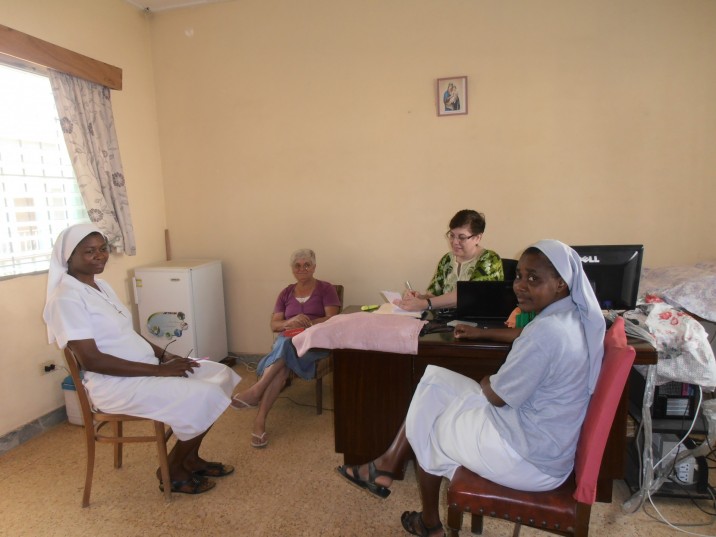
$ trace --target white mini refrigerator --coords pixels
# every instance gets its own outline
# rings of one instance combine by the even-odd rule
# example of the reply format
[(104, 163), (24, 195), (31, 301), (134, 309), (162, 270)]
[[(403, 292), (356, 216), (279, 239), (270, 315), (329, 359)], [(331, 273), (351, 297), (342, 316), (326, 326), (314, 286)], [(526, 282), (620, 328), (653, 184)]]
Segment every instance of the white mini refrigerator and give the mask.
[(217, 260), (195, 259), (178, 259), (135, 268), (133, 282), (135, 301), (138, 306), (140, 333), (151, 342), (176, 355), (200, 358), (207, 357), (215, 361), (223, 360), (228, 354), (225, 310), (221, 262)]

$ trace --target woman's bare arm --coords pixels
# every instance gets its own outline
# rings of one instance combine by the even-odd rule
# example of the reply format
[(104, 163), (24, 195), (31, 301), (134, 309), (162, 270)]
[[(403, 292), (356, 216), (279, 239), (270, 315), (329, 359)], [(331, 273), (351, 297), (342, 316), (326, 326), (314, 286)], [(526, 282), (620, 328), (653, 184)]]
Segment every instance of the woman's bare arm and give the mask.
[(455, 339), (487, 340), (506, 343), (511, 343), (521, 334), (522, 328), (488, 328), (474, 327), (462, 324), (459, 324), (455, 326), (454, 335)]
[(480, 385), (482, 389), (485, 396), (492, 405), (497, 407), (501, 407), (505, 405), (505, 401), (500, 398), (494, 391), (491, 386), (490, 377), (486, 376), (480, 381)]
[(312, 324), (316, 324), (321, 323), (338, 314), (339, 308), (338, 306), (329, 306), (324, 308), (325, 313), (326, 315), (324, 317), (318, 318), (312, 320)]
[(175, 357), (159, 364), (150, 364), (131, 361), (101, 352), (98, 348), (94, 339), (68, 341), (68, 346), (77, 356), (84, 370), (114, 376), (128, 377), (145, 376), (180, 377), (187, 377), (195, 367), (201, 367), (198, 363), (187, 358)]

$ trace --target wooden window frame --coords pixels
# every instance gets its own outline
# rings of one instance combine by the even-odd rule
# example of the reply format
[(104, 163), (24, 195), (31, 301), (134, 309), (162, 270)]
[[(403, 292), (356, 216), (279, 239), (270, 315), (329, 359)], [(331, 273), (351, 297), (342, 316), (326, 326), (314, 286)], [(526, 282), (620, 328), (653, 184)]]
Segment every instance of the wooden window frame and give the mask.
[(0, 53), (27, 62), (58, 71), (102, 85), (114, 90), (122, 90), (122, 69), (58, 46), (5, 26), (0, 25)]

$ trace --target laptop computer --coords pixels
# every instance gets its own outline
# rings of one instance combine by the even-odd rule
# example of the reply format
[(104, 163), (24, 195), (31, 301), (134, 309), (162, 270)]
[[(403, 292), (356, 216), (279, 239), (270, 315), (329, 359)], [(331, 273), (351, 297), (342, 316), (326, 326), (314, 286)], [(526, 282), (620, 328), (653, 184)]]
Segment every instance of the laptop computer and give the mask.
[(517, 300), (512, 287), (513, 281), (457, 281), (457, 306), (454, 317), (455, 319), (473, 322), (480, 326), (504, 327), (504, 323), (517, 305)]

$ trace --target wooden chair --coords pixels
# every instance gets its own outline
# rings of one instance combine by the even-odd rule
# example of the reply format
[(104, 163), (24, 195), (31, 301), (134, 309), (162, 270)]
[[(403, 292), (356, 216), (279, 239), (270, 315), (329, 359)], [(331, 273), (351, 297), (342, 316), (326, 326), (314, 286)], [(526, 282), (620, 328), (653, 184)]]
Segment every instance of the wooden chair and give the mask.
[(577, 447), (574, 472), (566, 482), (555, 490), (544, 492), (524, 492), (498, 485), (462, 467), (458, 469), (448, 487), (447, 495), (448, 509), (448, 530), (451, 537), (457, 537), (462, 526), (463, 511), (472, 514), (472, 533), (482, 534), (483, 515), (515, 522), (514, 537), (518, 536), (522, 523), (555, 534), (580, 537), (587, 537), (591, 507), (595, 500), (598, 474), (611, 425), (635, 356), (634, 348), (627, 346), (623, 319), (618, 317), (605, 336), (605, 351), (601, 372), (584, 421)]
[[(68, 366), (79, 400), (85, 432), (87, 449), (87, 458), (86, 473), (82, 507), (88, 507), (92, 484), (95, 456), (95, 443), (110, 443), (114, 445), (114, 468), (122, 468), (122, 443), (155, 442), (158, 450), (162, 482), (169, 485), (170, 479), (167, 450), (167, 442), (172, 433), (171, 428), (165, 430), (164, 423), (144, 418), (121, 414), (109, 414), (93, 410), (90, 400), (80, 375), (80, 363), (73, 351), (66, 347), (65, 356)], [(123, 436), (123, 425), (124, 421), (145, 421), (153, 423), (154, 429), (154, 435), (138, 436)], [(171, 500), (171, 486), (164, 486), (164, 495), (167, 502)], [(109, 424), (112, 431), (102, 430)]]
[[(332, 352), (326, 357), (315, 362), (315, 377), (316, 411), (317, 415), (321, 415), (323, 407), (323, 390), (322, 381), (323, 377), (329, 374), (333, 371), (333, 361)], [(334, 285), (335, 288), (340, 301), (339, 314), (342, 310), (343, 304), (344, 289), (343, 285)], [(290, 386), (292, 379), (298, 377), (292, 372), (290, 372), (286, 385)]]
[[(333, 353), (329, 353), (326, 357), (316, 361), (315, 365), (316, 369), (316, 374), (313, 376), (316, 381), (316, 414), (323, 414), (323, 377), (333, 372)], [(342, 302), (337, 312), (340, 313), (343, 309), (343, 285), (334, 285), (338, 299)], [(290, 372), (286, 381), (286, 386), (290, 386), (297, 374)]]
[[(322, 415), (323, 399), (322, 381), (323, 377), (333, 372), (333, 357), (331, 352), (327, 357), (319, 360), (316, 363), (316, 373), (315, 377), (316, 383), (316, 411), (318, 415)], [(344, 289), (343, 285), (335, 285), (336, 291), (340, 301), (339, 313), (341, 313), (343, 305), (343, 301)]]

